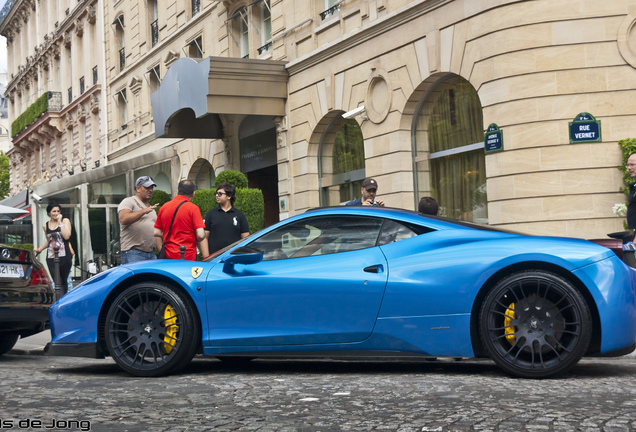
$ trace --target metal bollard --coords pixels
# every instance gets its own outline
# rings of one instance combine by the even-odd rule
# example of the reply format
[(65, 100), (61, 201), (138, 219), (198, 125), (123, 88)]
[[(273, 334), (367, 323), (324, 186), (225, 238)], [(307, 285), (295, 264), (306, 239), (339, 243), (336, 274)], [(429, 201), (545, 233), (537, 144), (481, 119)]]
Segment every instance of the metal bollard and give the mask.
[(184, 260), (185, 253), (186, 251), (186, 247), (185, 245), (181, 245), (180, 248), (180, 259), (183, 260)]
[(55, 294), (55, 301), (58, 301), (65, 293), (62, 292), (63, 288), (61, 283), (60, 270), (59, 249), (59, 245), (54, 245), (53, 249), (54, 253), (54, 267), (53, 274)]

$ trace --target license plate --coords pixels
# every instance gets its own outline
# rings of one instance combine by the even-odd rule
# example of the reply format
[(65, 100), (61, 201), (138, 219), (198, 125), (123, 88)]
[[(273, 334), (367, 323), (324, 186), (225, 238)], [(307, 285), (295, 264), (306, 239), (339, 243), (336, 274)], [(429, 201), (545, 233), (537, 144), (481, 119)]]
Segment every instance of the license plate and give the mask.
[(23, 266), (19, 264), (0, 264), (0, 278), (20, 278), (24, 277), (24, 273)]

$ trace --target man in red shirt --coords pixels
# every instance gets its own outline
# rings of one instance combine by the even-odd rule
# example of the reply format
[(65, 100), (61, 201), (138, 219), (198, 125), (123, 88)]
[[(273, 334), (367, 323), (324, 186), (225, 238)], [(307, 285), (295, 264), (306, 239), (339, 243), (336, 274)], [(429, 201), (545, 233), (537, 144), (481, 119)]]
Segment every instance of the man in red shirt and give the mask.
[[(160, 250), (164, 242), (166, 258), (175, 259), (180, 259), (180, 245), (186, 245), (185, 260), (196, 261), (197, 251), (196, 247), (198, 242), (203, 258), (209, 256), (208, 247), (204, 232), (205, 227), (199, 207), (190, 202), (195, 193), (196, 185), (192, 180), (182, 180), (178, 186), (178, 195), (160, 208), (154, 227), (154, 236), (156, 237), (157, 249)], [(171, 226), (174, 215), (174, 221)]]

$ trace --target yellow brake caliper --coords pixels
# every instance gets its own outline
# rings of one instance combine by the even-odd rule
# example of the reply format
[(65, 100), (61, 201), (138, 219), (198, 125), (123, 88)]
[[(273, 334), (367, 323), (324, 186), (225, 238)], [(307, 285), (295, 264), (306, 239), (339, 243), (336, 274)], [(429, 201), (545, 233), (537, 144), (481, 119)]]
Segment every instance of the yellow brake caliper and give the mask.
[(516, 339), (514, 334), (516, 330), (516, 326), (511, 326), (513, 318), (515, 319), (514, 307), (514, 303), (511, 303), (508, 307), (505, 313), (506, 318), (504, 320), (505, 333), (507, 341), (512, 345), (516, 344)]
[(167, 354), (170, 354), (173, 348), (176, 344), (176, 340), (179, 327), (176, 324), (177, 320), (176, 313), (170, 304), (167, 304), (164, 313), (166, 335), (164, 338), (165, 343), (164, 348)]

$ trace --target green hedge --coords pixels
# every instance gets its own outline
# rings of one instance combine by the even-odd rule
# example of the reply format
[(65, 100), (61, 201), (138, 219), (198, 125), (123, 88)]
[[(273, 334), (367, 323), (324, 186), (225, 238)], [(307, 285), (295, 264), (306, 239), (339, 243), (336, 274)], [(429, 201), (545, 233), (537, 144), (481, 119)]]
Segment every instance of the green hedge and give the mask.
[[(627, 162), (630, 155), (636, 153), (636, 138), (627, 138), (622, 140), (617, 143), (621, 149), (622, 153), (622, 164), (616, 168), (623, 173), (623, 186), (618, 189), (625, 195), (625, 204), (629, 205), (629, 187), (635, 181), (630, 176), (627, 167)], [(623, 219), (623, 225), (626, 230), (628, 229), (627, 221)]]
[(171, 196), (166, 192), (162, 190), (154, 190), (153, 193), (152, 197), (150, 201), (150, 205), (154, 205), (157, 204), (156, 212), (159, 213), (158, 212), (162, 205), (171, 200)]
[(32, 104), (12, 123), (11, 128), (12, 138), (16, 136), (30, 125), (44, 113), (48, 111), (48, 98), (49, 92), (47, 92), (42, 95)]
[(620, 191), (624, 193), (626, 197), (626, 202), (628, 202), (629, 186), (635, 181), (630, 176), (627, 167), (627, 161), (630, 155), (636, 153), (636, 138), (628, 138), (619, 141), (618, 144), (621, 149), (622, 153), (622, 165), (617, 167), (623, 174), (623, 181), (624, 187), (620, 187)]
[(229, 170), (225, 170), (218, 174), (215, 180), (214, 186), (216, 190), (220, 184), (224, 182), (234, 185), (236, 189), (248, 188), (248, 181), (245, 175), (239, 171)]

